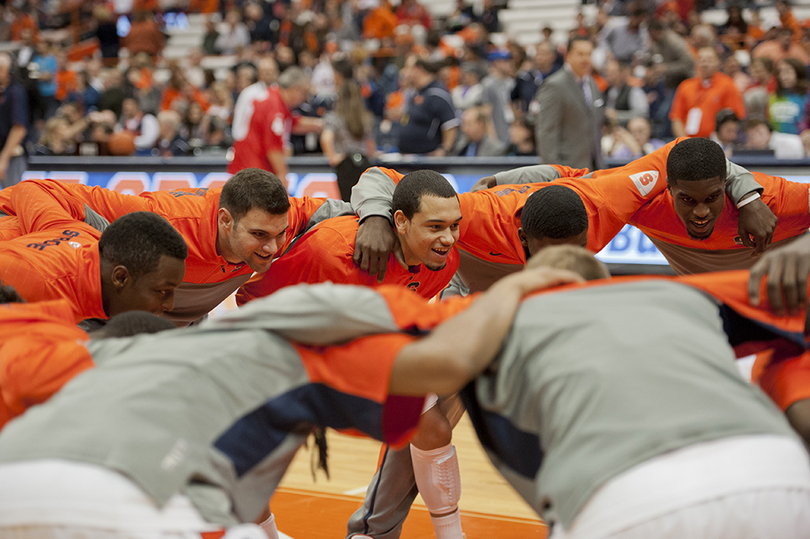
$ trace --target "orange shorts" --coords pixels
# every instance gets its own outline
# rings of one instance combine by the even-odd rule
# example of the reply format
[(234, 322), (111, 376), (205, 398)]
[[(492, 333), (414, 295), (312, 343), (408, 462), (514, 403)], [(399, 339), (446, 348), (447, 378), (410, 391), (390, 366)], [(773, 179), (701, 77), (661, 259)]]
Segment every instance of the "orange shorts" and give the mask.
[(810, 399), (810, 352), (805, 352), (801, 357), (770, 363), (771, 352), (758, 354), (752, 373), (752, 381), (759, 384), (765, 393), (784, 411), (792, 404), (801, 400)]

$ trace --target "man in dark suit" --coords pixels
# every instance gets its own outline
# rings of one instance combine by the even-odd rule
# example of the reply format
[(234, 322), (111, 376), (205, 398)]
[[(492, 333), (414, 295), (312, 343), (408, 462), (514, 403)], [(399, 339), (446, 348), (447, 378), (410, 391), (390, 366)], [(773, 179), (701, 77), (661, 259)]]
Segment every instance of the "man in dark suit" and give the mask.
[(488, 136), (487, 132), (490, 119), (486, 110), (482, 107), (474, 107), (465, 111), (462, 116), (461, 133), (449, 155), (454, 156), (481, 156), (486, 157), (506, 155), (506, 146), (501, 142)]
[(591, 75), (593, 45), (589, 39), (577, 35), (569, 41), (564, 67), (546, 79), (535, 97), (535, 125), (538, 153), (543, 163), (561, 164), (577, 168), (603, 168), (600, 144), (605, 102)]

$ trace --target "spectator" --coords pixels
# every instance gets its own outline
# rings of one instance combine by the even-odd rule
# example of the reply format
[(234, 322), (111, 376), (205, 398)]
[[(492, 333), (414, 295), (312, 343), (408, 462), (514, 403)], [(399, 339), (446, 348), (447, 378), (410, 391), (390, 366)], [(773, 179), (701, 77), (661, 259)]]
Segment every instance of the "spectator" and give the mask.
[(412, 55), (406, 61), (406, 67), (409, 71), (409, 79), (416, 91), (408, 100), (405, 114), (402, 118), (402, 128), (400, 133), (399, 148), (402, 153), (442, 155), (447, 155), (452, 148), (458, 131), (459, 120), (456, 118), (451, 96), (445, 87), (435, 79), (440, 65)]
[(338, 186), (343, 200), (349, 202), (352, 187), (356, 184), (361, 174), (371, 166), (368, 157), (376, 153), (373, 130), (373, 115), (366, 109), (359, 84), (355, 80), (353, 67), (348, 58), (334, 61), (334, 70), (338, 92), (334, 110), (325, 114), (323, 119), (324, 125), (320, 140), (323, 152), (336, 173)]
[(57, 60), (51, 49), (51, 45), (46, 40), (40, 40), (36, 45), (36, 53), (32, 59), (32, 64), (36, 64), (36, 70), (30, 73), (30, 78), (37, 80), (37, 88), (39, 99), (33, 116), (35, 120), (47, 120), (53, 115), (58, 107), (58, 103), (55, 97), (56, 85), (54, 80), (57, 69)]
[(728, 4), (727, 9), (728, 17), (726, 23), (719, 28), (719, 32), (722, 43), (732, 51), (735, 51), (747, 48), (747, 41), (748, 25), (744, 19), (742, 13), (742, 7), (736, 4)]
[(614, 127), (610, 136), (603, 138), (603, 144), (607, 142), (605, 152), (608, 156), (618, 159), (630, 161), (652, 153), (666, 144), (661, 139), (651, 139), (651, 126), (649, 121), (642, 117), (637, 117), (630, 120), (626, 129), (620, 126)]
[(810, 85), (806, 68), (797, 59), (787, 58), (777, 63), (776, 70), (776, 90), (769, 95), (767, 115), (772, 130), (780, 132), (798, 135), (807, 125), (808, 90), (810, 90)]
[(676, 137), (687, 136), (708, 137), (715, 129), (715, 117), (722, 108), (732, 108), (740, 118), (746, 115), (741, 95), (731, 78), (718, 71), (720, 61), (713, 47), (703, 47), (698, 52), (698, 67), (699, 75), (681, 83), (676, 91), (670, 116), (673, 132)]
[(472, 107), (480, 106), (482, 103), (482, 97), (483, 89), (480, 83), (479, 67), (471, 62), (467, 62), (461, 65), (461, 73), (458, 85), (452, 90), (451, 94), (455, 109), (462, 112)]
[(773, 4), (777, 11), (782, 28), (790, 29), (794, 42), (798, 42), (801, 34), (801, 26), (793, 13), (789, 0), (778, 0)]
[(139, 11), (134, 13), (129, 34), (122, 40), (122, 46), (128, 49), (130, 56), (134, 56), (141, 52), (143, 52), (154, 58), (161, 53), (165, 45), (165, 37), (160, 30), (151, 13), (143, 11)]
[(630, 75), (630, 66), (612, 59), (605, 64), (604, 75), (609, 87), (604, 91), (605, 111), (605, 118), (614, 125), (626, 126), (628, 121), (635, 117), (647, 117), (649, 113), (649, 105), (646, 94), (641, 88), (630, 86), (627, 81)]
[(92, 14), (96, 22), (95, 36), (99, 43), (103, 64), (107, 67), (113, 67), (117, 65), (120, 45), (120, 40), (114, 17), (112, 12), (106, 5), (98, 5), (93, 8)]
[(735, 54), (730, 54), (724, 59), (722, 67), (722, 72), (733, 79), (736, 87), (741, 93), (745, 92), (751, 83), (751, 77), (742, 70), (739, 60)]
[(244, 25), (248, 28), (251, 43), (269, 44), (278, 41), (276, 33), (273, 29), (273, 20), (265, 11), (260, 4), (254, 3), (250, 3), (245, 6), (246, 24)]
[(13, 64), (11, 56), (4, 52), (0, 56), (0, 189), (15, 185), (21, 181), (27, 162), (23, 146), (23, 142), (28, 132), (28, 105), (26, 93), (22, 86), (15, 82), (10, 74)]
[(399, 23), (409, 26), (420, 25), (427, 29), (432, 28), (432, 18), (426, 8), (416, 0), (402, 0), (397, 8), (395, 13), (398, 19)]
[(219, 54), (229, 55), (233, 55), (250, 45), (250, 34), (246, 26), (242, 21), (241, 15), (238, 9), (230, 9), (226, 15), (227, 28), (215, 41), (214, 47)]
[(481, 82), (482, 90), (482, 105), (489, 107), (492, 123), (498, 140), (505, 145), (509, 142), (508, 128), (514, 120), (514, 114), (511, 108), (511, 92), (514, 85), (514, 66), (511, 53), (505, 49), (498, 49), (487, 55), (490, 63), (489, 74)]
[(57, 67), (54, 75), (55, 91), (55, 98), (59, 104), (65, 101), (69, 95), (75, 92), (77, 87), (77, 75), (75, 71), (69, 68), (67, 52), (63, 49), (58, 49), (55, 54), (57, 61)]
[(649, 35), (651, 43), (650, 52), (654, 68), (660, 71), (664, 78), (664, 82), (668, 88), (674, 90), (684, 80), (694, 76), (694, 60), (691, 55), (686, 41), (680, 36), (671, 30), (667, 29), (657, 20), (652, 20), (649, 26)]
[(217, 117), (229, 124), (233, 118), (234, 108), (232, 97), (224, 83), (217, 81), (212, 84), (210, 90), (210, 99), (211, 105), (206, 112), (207, 115)]
[(772, 60), (776, 64), (781, 60), (785, 58), (794, 58), (799, 60), (802, 64), (806, 65), (810, 64), (810, 56), (799, 43), (795, 42), (792, 28), (783, 27), (779, 29), (776, 38), (762, 43), (753, 49), (752, 54), (753, 58), (759, 58), (764, 57)]
[(179, 156), (187, 155), (190, 148), (187, 142), (178, 132), (181, 121), (181, 115), (177, 112), (173, 110), (164, 110), (157, 115), (157, 119), (159, 127), (159, 134), (152, 151), (152, 155), (164, 157)]
[(535, 118), (537, 150), (543, 163), (567, 165), (571, 167), (595, 169), (602, 168), (601, 141), (601, 131), (604, 113), (604, 101), (591, 75), (593, 44), (587, 38), (575, 37), (569, 41), (564, 68), (553, 74), (541, 85), (536, 98), (538, 111)]
[(805, 149), (801, 137), (797, 135), (784, 133), (772, 132), (768, 123), (761, 119), (750, 119), (745, 122), (744, 127), (746, 138), (744, 149), (753, 151), (772, 150), (776, 159), (801, 159), (805, 157)]
[(740, 119), (734, 111), (730, 109), (723, 109), (716, 115), (716, 128), (710, 138), (720, 145), (727, 157), (731, 157), (736, 146), (739, 132)]
[(774, 65), (770, 58), (763, 57), (754, 58), (749, 69), (751, 77), (751, 82), (749, 86), (743, 94), (744, 105), (748, 116), (763, 118), (767, 115), (768, 98), (771, 88), (775, 89), (775, 83), (773, 75), (773, 69)]
[(495, 5), (494, 0), (483, 0), (482, 12), (479, 18), (479, 22), (487, 32), (492, 33), (500, 31), (499, 13), (500, 7)]
[(120, 122), (117, 128), (132, 133), (135, 137), (134, 141), (137, 155), (150, 155), (151, 151), (156, 145), (160, 132), (160, 128), (157, 118), (151, 114), (145, 113), (141, 110), (138, 100), (136, 98), (130, 97), (123, 100), (122, 105), (122, 113)]
[(11, 23), (6, 17), (5, 6), (0, 6), (0, 42), (6, 42), (11, 41)]
[(604, 30), (600, 37), (600, 46), (610, 51), (615, 59), (630, 64), (636, 58), (646, 56), (649, 52), (647, 29), (642, 27), (648, 13), (641, 7), (636, 7), (630, 12), (630, 16), (626, 22), (613, 25)]
[(387, 0), (381, 0), (376, 8), (369, 12), (363, 20), (362, 37), (365, 39), (390, 40), (394, 38), (394, 31), (399, 22), (397, 15), (393, 11), (391, 3)]
[(58, 116), (54, 116), (47, 121), (41, 137), (34, 148), (34, 155), (74, 155), (76, 152), (76, 146), (67, 134), (68, 124), (64, 118)]
[(508, 146), (506, 155), (511, 156), (537, 156), (534, 131), (534, 126), (530, 124), (526, 118), (522, 117), (516, 119), (510, 127), (509, 131), (510, 135), (510, 145)]
[(242, 141), (247, 135), (249, 126), (256, 102), (266, 99), (267, 95), (268, 87), (274, 83), (278, 76), (278, 66), (275, 60), (270, 56), (265, 56), (259, 61), (257, 73), (258, 73), (258, 81), (247, 86), (240, 92), (234, 106), (233, 116), (232, 135), (235, 141)]
[(284, 156), (285, 145), (291, 133), (304, 134), (308, 132), (320, 132), (323, 122), (318, 118), (298, 118), (294, 121), (291, 111), (307, 100), (308, 94), (309, 78), (299, 67), (290, 67), (279, 76), (277, 86), (268, 89), (268, 98), (256, 103), (246, 138), (234, 144), (234, 157), (228, 167), (228, 172), (234, 173), (246, 168), (261, 168), (274, 173), (286, 184), (287, 167)]
[(197, 102), (190, 102), (183, 116), (182, 120), (178, 128), (178, 134), (185, 140), (186, 140), (191, 148), (196, 148), (201, 147), (204, 143), (206, 126), (204, 121), (205, 113)]
[(85, 71), (78, 72), (76, 91), (79, 100), (85, 109), (96, 109), (100, 94), (90, 83), (90, 75)]
[(548, 42), (540, 42), (535, 48), (535, 52), (532, 69), (522, 70), (516, 75), (515, 84), (510, 97), (516, 109), (524, 113), (528, 112), (528, 108), (537, 91), (544, 80), (559, 68), (555, 64), (556, 54)]
[(208, 18), (206, 22), (206, 30), (201, 47), (202, 50), (205, 55), (214, 55), (218, 54), (216, 47), (216, 42), (219, 37), (217, 26), (221, 19), (220, 13), (213, 13)]
[(487, 133), (492, 131), (491, 118), (486, 107), (476, 107), (465, 110), (462, 116), (461, 131), (449, 155), (470, 157), (483, 156), (481, 157), (502, 156), (506, 154), (507, 146), (496, 139), (490, 137)]

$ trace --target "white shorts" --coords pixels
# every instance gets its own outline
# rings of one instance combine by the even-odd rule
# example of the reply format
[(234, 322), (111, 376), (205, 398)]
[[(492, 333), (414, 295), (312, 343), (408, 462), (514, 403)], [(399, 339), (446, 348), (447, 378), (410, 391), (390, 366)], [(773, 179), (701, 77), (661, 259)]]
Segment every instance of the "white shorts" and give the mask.
[(684, 539), (716, 539), (723, 538), (746, 539), (806, 539), (810, 533), (810, 458), (801, 443), (791, 438), (775, 436), (741, 436), (696, 444), (653, 458), (611, 479), (590, 498), (567, 530), (555, 525), (550, 539)]
[[(102, 467), (83, 463), (55, 459), (27, 461), (0, 466), (0, 539), (66, 539), (78, 537), (89, 539), (200, 539), (201, 532), (224, 532), (223, 526), (206, 522), (185, 495), (175, 494), (163, 507), (159, 507), (147, 494), (125, 476)], [(264, 532), (257, 525), (244, 525), (228, 530), (226, 537), (249, 539), (266, 539)]]

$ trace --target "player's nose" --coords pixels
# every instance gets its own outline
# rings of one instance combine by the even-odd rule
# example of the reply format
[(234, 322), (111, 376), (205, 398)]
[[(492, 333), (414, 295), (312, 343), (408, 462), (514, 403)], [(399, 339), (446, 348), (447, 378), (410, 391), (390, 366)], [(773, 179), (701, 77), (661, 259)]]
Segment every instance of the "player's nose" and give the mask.
[(707, 217), (710, 213), (710, 209), (707, 205), (703, 204), (699, 204), (695, 206), (693, 212), (697, 218), (703, 218)]

